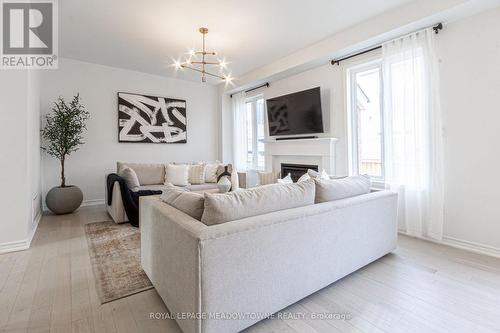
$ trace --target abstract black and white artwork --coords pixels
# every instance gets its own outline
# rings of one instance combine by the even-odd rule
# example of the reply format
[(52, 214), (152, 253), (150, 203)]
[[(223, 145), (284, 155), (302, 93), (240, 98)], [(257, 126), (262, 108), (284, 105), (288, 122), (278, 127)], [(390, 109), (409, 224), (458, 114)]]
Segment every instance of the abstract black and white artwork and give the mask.
[(186, 113), (186, 101), (177, 99), (119, 92), (118, 99), (119, 142), (161, 143), (187, 143)]

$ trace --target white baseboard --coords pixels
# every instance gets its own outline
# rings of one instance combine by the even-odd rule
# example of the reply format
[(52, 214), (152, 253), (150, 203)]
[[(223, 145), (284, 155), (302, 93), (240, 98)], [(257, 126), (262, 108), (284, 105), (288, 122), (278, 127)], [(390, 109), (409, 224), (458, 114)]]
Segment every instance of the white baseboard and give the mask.
[(24, 250), (29, 249), (30, 246), (33, 238), (35, 234), (39, 223), (42, 217), (42, 213), (38, 214), (34, 221), (32, 229), (30, 233), (26, 239), (18, 241), (4, 243), (0, 245), (0, 254), (11, 252), (20, 251)]
[(442, 244), (465, 250), (472, 252), (486, 255), (498, 258), (500, 258), (500, 249), (491, 246), (485, 245), (479, 243), (468, 241), (463, 240), (451, 237), (445, 236), (442, 241)]
[(105, 199), (95, 199), (93, 200), (84, 200), (82, 203), (81, 207), (91, 206), (100, 205), (104, 205), (105, 203)]
[(500, 258), (500, 249), (495, 247), (490, 246), (474, 242), (463, 240), (448, 236), (443, 236), (443, 239), (441, 241), (434, 239), (423, 237), (418, 237), (410, 235), (399, 229), (398, 233), (411, 237), (418, 238), (435, 243), (452, 247), (457, 248), (471, 252), (485, 255), (493, 257)]

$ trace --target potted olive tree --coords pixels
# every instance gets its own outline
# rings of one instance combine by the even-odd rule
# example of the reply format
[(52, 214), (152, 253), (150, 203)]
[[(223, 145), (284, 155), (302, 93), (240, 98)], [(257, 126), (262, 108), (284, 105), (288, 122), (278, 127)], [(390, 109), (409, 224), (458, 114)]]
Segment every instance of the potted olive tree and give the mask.
[(68, 105), (61, 96), (55, 102), (51, 112), (45, 116), (46, 123), (41, 132), (42, 136), (46, 143), (42, 149), (49, 155), (56, 158), (60, 161), (61, 173), (60, 172), (61, 181), (60, 186), (54, 187), (49, 191), (46, 197), (46, 204), (49, 209), (56, 214), (67, 214), (72, 212), (78, 208), (82, 203), (83, 197), (82, 191), (75, 185), (67, 185), (65, 174), (65, 162), (68, 156), (79, 149), (79, 146), (83, 144), (83, 133), (86, 129), (86, 122), (90, 115), (82, 104), (78, 93)]

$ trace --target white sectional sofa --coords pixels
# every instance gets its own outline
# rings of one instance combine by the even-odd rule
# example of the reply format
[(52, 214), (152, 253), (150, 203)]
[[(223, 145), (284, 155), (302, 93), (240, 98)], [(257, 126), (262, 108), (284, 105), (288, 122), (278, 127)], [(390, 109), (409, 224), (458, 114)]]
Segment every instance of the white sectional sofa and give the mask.
[[(237, 332), (294, 303), (394, 250), (397, 242), (397, 194), (387, 191), (373, 192), (332, 201), (322, 202), (317, 193), (313, 203), (295, 208), (283, 209), (287, 196), (296, 198), (296, 192), (291, 191), (290, 187), (273, 195), (276, 201), (276, 211), (268, 211), (272, 203), (260, 202), (253, 209), (267, 212), (224, 223), (207, 225), (164, 202), (158, 197), (141, 197), (140, 211), (141, 249), (142, 266), (159, 294), (185, 333), (212, 333)], [(228, 194), (205, 194), (205, 210), (203, 220), (208, 206), (219, 205), (217, 214), (227, 217), (233, 216), (235, 210), (224, 212), (219, 204), (231, 196), (228, 208), (238, 209), (238, 205), (253, 197), (245, 191)], [(266, 185), (266, 187), (289, 186), (294, 185)], [(236, 314), (239, 319), (226, 319)], [(209, 218), (213, 221), (213, 211)]]
[[(132, 168), (135, 172), (140, 183), (139, 187), (132, 189), (133, 191), (146, 190), (162, 190), (166, 187), (165, 182), (166, 177), (165, 168), (166, 164), (162, 163), (139, 163), (117, 162), (116, 174), (119, 174), (123, 168), (128, 167)], [(128, 222), (129, 220), (125, 211), (119, 185), (116, 181), (112, 188), (112, 198), (111, 205), (107, 205), (109, 195), (107, 186), (106, 175), (105, 180), (105, 195), (106, 208), (109, 214), (115, 223), (121, 223)], [(199, 192), (218, 192), (218, 187), (216, 182), (207, 183), (209, 182), (201, 184), (191, 184), (185, 187), (189, 190)], [(213, 161), (213, 164), (219, 164), (220, 168), (217, 172), (218, 175), (224, 171), (224, 165)], [(229, 171), (233, 168), (229, 165)]]

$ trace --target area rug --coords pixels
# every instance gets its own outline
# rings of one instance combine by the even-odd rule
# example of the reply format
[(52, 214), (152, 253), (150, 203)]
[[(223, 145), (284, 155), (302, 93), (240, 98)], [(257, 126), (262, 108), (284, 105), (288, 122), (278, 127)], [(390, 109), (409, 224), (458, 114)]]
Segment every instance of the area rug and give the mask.
[(96, 283), (96, 287), (99, 298), (102, 304), (137, 293), (153, 288), (152, 284), (145, 273), (142, 269), (140, 263), (140, 232), (138, 228), (133, 227), (128, 224), (119, 224), (110, 221), (104, 222), (91, 223), (84, 226), (89, 248), (89, 253)]

